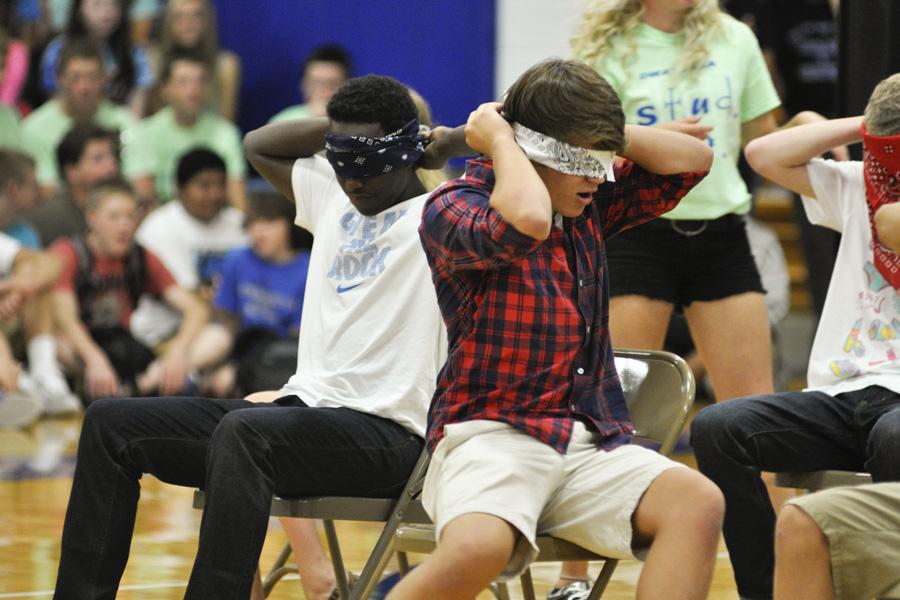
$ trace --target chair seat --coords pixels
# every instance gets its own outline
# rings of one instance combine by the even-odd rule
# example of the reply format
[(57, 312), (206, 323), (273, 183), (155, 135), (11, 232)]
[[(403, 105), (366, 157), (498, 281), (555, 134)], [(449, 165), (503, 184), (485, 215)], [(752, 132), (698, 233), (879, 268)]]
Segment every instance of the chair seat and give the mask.
[[(558, 538), (544, 535), (536, 538), (538, 549), (537, 561), (602, 560), (606, 561), (607, 557), (591, 552), (579, 546)], [(432, 552), (435, 547), (435, 530), (432, 525), (416, 524), (399, 527), (395, 535), (396, 550), (402, 552), (425, 554)]]
[(900, 600), (900, 583), (896, 585), (883, 595), (879, 596), (879, 600)]
[(776, 485), (780, 487), (794, 488), (810, 490), (816, 490), (842, 486), (854, 486), (872, 483), (870, 474), (863, 472), (832, 470), (819, 470), (821, 471), (776, 473), (775, 478)]
[[(336, 496), (303, 498), (285, 498), (273, 496), (269, 515), (279, 517), (312, 518), (321, 518), (326, 514), (332, 520), (362, 521), (383, 522), (388, 520), (396, 503), (396, 499), (345, 497)], [(428, 521), (427, 515), (417, 502), (418, 506), (409, 506), (406, 518), (414, 522)], [(193, 507), (198, 510), (204, 508), (205, 498), (204, 490), (194, 490)]]

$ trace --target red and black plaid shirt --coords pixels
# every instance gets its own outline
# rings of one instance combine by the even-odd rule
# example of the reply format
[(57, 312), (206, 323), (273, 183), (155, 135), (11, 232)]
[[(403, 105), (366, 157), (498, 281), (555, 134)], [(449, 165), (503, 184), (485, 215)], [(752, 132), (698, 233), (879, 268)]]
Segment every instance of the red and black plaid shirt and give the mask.
[(549, 238), (541, 242), (519, 232), (488, 205), (495, 180), (491, 161), (469, 161), (463, 178), (443, 184), (426, 201), (420, 233), (449, 335), (449, 356), (440, 374), (429, 413), (427, 443), (432, 452), (443, 435), (445, 425), (477, 419), (502, 421), (565, 453), (576, 417), (601, 434), (601, 447), (610, 448), (627, 441), (633, 430), (615, 366), (608, 328), (608, 285), (604, 239), (667, 212), (706, 175), (702, 172), (659, 176), (627, 161), (616, 172), (616, 182), (601, 184), (591, 205), (576, 219), (561, 218), (561, 227), (553, 226)]

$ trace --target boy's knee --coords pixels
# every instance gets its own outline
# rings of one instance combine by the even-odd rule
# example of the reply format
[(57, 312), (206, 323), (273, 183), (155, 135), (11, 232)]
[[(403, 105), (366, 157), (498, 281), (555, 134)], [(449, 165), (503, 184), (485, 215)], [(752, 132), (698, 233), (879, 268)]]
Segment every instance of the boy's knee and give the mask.
[(122, 425), (122, 419), (127, 419), (130, 415), (128, 404), (132, 399), (110, 398), (103, 398), (95, 400), (89, 404), (86, 410), (83, 423), (83, 428), (90, 428), (95, 427), (102, 430), (111, 427), (118, 427)]
[(787, 503), (780, 512), (776, 523), (775, 542), (781, 553), (792, 551), (799, 552), (808, 552), (809, 549), (822, 547), (825, 536), (814, 520), (800, 507)]
[[(483, 519), (488, 515), (477, 515), (474, 520), (468, 518), (466, 522), (453, 521), (445, 528), (439, 543), (443, 560), (466, 569), (465, 565), (470, 565), (475, 570), (486, 568), (500, 572), (510, 560), (520, 534), (510, 525), (494, 517), (489, 523)], [(465, 514), (463, 518), (471, 516)]]
[(248, 422), (243, 410), (235, 410), (227, 413), (223, 416), (217, 425), (213, 433), (211, 441), (214, 443), (232, 439), (239, 439), (245, 437), (252, 429)]
[(721, 490), (710, 480), (696, 471), (688, 471), (685, 475), (685, 482), (684, 489), (672, 500), (681, 504), (684, 516), (689, 516), (695, 523), (718, 535), (722, 525), (725, 509), (725, 501)]
[(706, 407), (699, 411), (692, 420), (690, 431), (690, 443), (695, 452), (702, 453), (714, 446), (716, 438), (727, 428), (729, 421), (728, 416), (723, 404), (715, 404)]
[(654, 490), (651, 486), (638, 508), (641, 518), (635, 523), (640, 531), (639, 535), (649, 540), (666, 531), (689, 530), (693, 536), (701, 537), (715, 544), (721, 531), (725, 508), (724, 496), (716, 485), (697, 471), (678, 468), (667, 471), (653, 485), (661, 486)]

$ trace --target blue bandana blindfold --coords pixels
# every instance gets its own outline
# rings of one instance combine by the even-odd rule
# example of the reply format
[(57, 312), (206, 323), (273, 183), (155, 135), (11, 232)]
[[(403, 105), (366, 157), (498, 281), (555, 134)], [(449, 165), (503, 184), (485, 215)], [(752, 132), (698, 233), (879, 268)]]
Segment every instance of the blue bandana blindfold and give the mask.
[(338, 136), (331, 134), (325, 135), (325, 156), (339, 177), (351, 179), (372, 177), (392, 172), (396, 169), (414, 165), (422, 156), (429, 141), (426, 137), (420, 134), (418, 121), (413, 119), (398, 130), (379, 138), (359, 136)]

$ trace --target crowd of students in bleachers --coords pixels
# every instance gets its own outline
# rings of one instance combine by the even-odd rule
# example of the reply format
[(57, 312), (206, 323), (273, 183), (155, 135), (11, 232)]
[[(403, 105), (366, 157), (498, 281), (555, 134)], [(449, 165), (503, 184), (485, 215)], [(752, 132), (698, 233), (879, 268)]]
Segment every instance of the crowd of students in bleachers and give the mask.
[[(164, 9), (154, 0), (138, 1), (133, 6), (123, 0), (74, 0), (67, 2), (34, 2), (39, 10), (19, 24), (3, 15), (18, 38), (0, 35), (0, 103), (0, 195), (0, 275), (0, 316), (6, 324), (0, 337), (0, 388), (6, 392), (0, 403), (0, 424), (24, 425), (43, 412), (53, 414), (80, 410), (82, 401), (108, 396), (193, 395), (236, 398), (254, 391), (278, 389), (294, 371), (300, 315), (309, 260), (309, 241), (293, 226), (294, 207), (278, 193), (247, 193), (245, 160), (239, 131), (234, 124), (241, 70), (236, 56), (220, 50), (216, 41), (214, 13), (209, 0), (169, 0)], [(696, 212), (684, 211), (671, 222), (653, 222), (671, 239), (670, 248), (693, 245), (715, 237), (701, 234), (725, 234), (748, 277), (735, 283), (722, 276), (735, 270), (722, 262), (715, 277), (706, 271), (699, 274), (688, 298), (678, 281), (678, 291), (665, 306), (635, 303), (636, 298), (658, 301), (658, 290), (648, 288), (666, 278), (658, 276), (638, 276), (635, 284), (622, 286), (628, 275), (640, 273), (633, 266), (616, 259), (613, 245), (608, 246), (612, 287), (610, 336), (619, 344), (644, 347), (661, 345), (665, 325), (674, 306), (706, 305), (742, 298), (753, 303), (731, 304), (726, 312), (711, 311), (707, 318), (689, 307), (685, 312), (706, 355), (718, 400), (753, 395), (708, 409), (694, 420), (693, 442), (700, 470), (723, 491), (731, 513), (725, 513), (725, 534), (737, 576), (739, 590), (744, 596), (770, 595), (773, 557), (758, 559), (776, 546), (772, 541), (775, 515), (758, 473), (760, 469), (782, 470), (840, 465), (860, 466), (865, 454), (859, 447), (837, 461), (831, 447), (807, 453), (808, 439), (789, 446), (788, 451), (773, 444), (770, 457), (745, 415), (771, 406), (779, 410), (771, 421), (782, 427), (786, 419), (813, 425), (813, 438), (824, 420), (805, 406), (814, 400), (820, 405), (870, 404), (867, 394), (885, 395), (872, 421), (885, 417), (883, 429), (896, 426), (896, 393), (888, 388), (896, 383), (878, 371), (879, 362), (858, 363), (848, 359), (829, 363), (815, 355), (810, 373), (821, 380), (810, 383), (833, 384), (829, 393), (772, 394), (769, 349), (770, 333), (759, 282), (744, 240), (742, 216), (751, 201), (734, 168), (740, 153), (740, 136), (757, 139), (747, 148), (757, 170), (787, 188), (835, 205), (852, 195), (838, 185), (828, 185), (828, 177), (858, 184), (863, 165), (825, 166), (811, 159), (830, 147), (858, 141), (861, 119), (841, 121), (773, 135), (779, 99), (764, 60), (771, 57), (758, 51), (749, 29), (721, 17), (714, 3), (706, 2), (694, 11), (713, 25), (727, 29), (726, 34), (741, 43), (706, 47), (707, 38), (695, 48), (684, 46), (687, 67), (701, 69), (711, 55), (723, 61), (733, 54), (749, 64), (747, 73), (766, 85), (746, 87), (760, 96), (754, 100), (750, 94), (735, 94), (751, 105), (745, 113), (730, 115), (727, 125), (732, 127), (731, 151), (717, 156), (718, 166), (728, 162), (728, 184), (736, 184), (733, 203), (712, 215), (699, 209), (716, 208), (714, 201), (699, 203)], [(663, 49), (664, 53), (682, 52), (682, 38), (667, 34), (701, 28), (701, 20), (687, 21), (688, 9), (682, 9), (675, 21), (655, 3), (630, 3), (635, 10), (617, 22), (602, 10), (587, 27), (589, 45), (580, 47), (582, 57), (594, 60), (611, 84), (610, 95), (628, 104), (637, 86), (628, 79), (617, 79), (616, 44), (634, 43), (637, 57), (650, 63), (665, 62), (643, 53)], [(257, 168), (279, 171), (280, 190), (295, 192), (291, 160), (311, 157), (328, 141), (339, 146), (343, 142), (364, 163), (363, 152), (353, 146), (360, 136), (376, 136), (364, 127), (341, 129), (340, 124), (377, 125), (378, 143), (394, 143), (398, 137), (417, 137), (414, 120), (408, 133), (382, 124), (355, 104), (349, 91), (343, 107), (355, 118), (335, 118), (329, 105), (332, 131), (326, 132), (323, 118), (308, 129), (289, 132), (309, 143), (310, 152), (286, 155), (282, 148), (306, 145), (286, 143), (271, 131), (256, 134), (248, 148), (256, 147)], [(287, 108), (273, 117), (273, 121), (323, 115), (329, 98), (349, 76), (351, 69), (346, 54), (337, 47), (321, 47), (302, 67), (301, 90), (308, 103)], [(682, 579), (699, 593), (709, 583), (723, 505), (717, 491), (709, 485), (705, 499), (713, 509), (696, 523), (706, 527), (707, 536), (694, 536), (706, 545), (694, 553), (706, 558), (706, 571)], [(587, 594), (586, 565), (566, 564), (551, 599), (577, 599)], [(881, 455), (892, 457), (895, 435), (884, 435), (866, 423), (861, 427), (876, 451), (865, 465), (877, 480), (893, 479), (895, 473), (872, 461)], [(322, 161), (310, 160), (307, 169), (323, 168), (330, 177), (346, 166), (337, 196), (354, 200), (349, 180), (375, 176), (373, 170), (362, 175), (336, 158), (332, 146), (327, 168)], [(121, 404), (98, 402), (86, 418), (87, 436), (122, 417), (114, 413)], [(882, 281), (868, 264), (855, 272), (860, 289), (871, 298), (889, 287), (896, 291), (896, 280)], [(440, 242), (458, 235), (443, 235), (456, 224), (433, 221), (427, 234), (434, 235), (430, 257), (455, 255)], [(404, 583), (408, 597), (413, 585), (432, 590), (439, 578), (434, 559)], [(707, 142), (712, 126), (699, 124), (700, 116), (675, 121), (677, 130)], [(88, 504), (74, 492), (68, 521), (72, 536), (87, 535), (80, 528), (79, 509), (94, 516), (101, 511), (83, 509)], [(664, 501), (665, 525), (649, 527), (659, 539), (676, 538), (659, 534), (689, 524)], [(662, 488), (666, 497), (678, 497), (683, 504), (693, 504), (692, 498), (676, 491), (678, 485), (698, 491), (697, 476), (683, 472), (677, 487)], [(795, 583), (782, 562), (775, 581), (776, 597), (800, 597), (788, 586)], [(479, 108), (485, 141), (498, 133), (496, 108)], [(866, 133), (868, 145), (886, 143), (885, 156), (894, 152), (892, 144), (875, 139), (895, 136), (894, 125), (875, 128), (871, 119), (874, 135)], [(844, 352), (861, 356), (865, 353), (859, 338), (861, 317), (844, 342)], [(895, 339), (894, 332), (874, 319), (868, 337), (878, 343)], [(429, 183), (405, 186), (410, 197), (424, 198), (423, 190), (433, 188), (439, 175), (418, 174)], [(896, 505), (896, 484), (892, 487), (867, 488), (860, 494), (885, 493), (885, 507)], [(442, 542), (446, 549), (458, 540), (484, 534), (476, 521), (467, 522), (466, 535)], [(652, 251), (642, 256), (643, 267), (660, 267), (658, 258), (668, 258), (668, 252)], [(895, 115), (896, 109), (876, 93), (872, 111)], [(469, 568), (454, 570), (451, 582), (468, 575), (474, 590), (482, 584)], [(134, 405), (156, 417), (164, 411), (155, 400)], [(214, 443), (240, 441), (241, 428), (228, 440), (228, 424), (215, 438)], [(279, 397), (295, 403), (283, 409), (308, 409), (300, 394)], [(415, 93), (420, 123), (428, 126), (427, 105)], [(593, 182), (594, 191), (603, 178), (591, 170), (572, 174)], [(327, 197), (319, 189), (303, 200), (311, 206)], [(16, 18), (27, 18), (30, 1), (18, 2)], [(180, 399), (186, 413), (208, 404)], [(263, 523), (271, 490), (265, 490), (259, 513)], [(790, 402), (804, 403), (796, 415), (783, 415)], [(696, 164), (680, 165), (675, 171), (688, 173), (702, 170)], [(534, 247), (547, 236), (545, 230), (525, 241)], [(643, 159), (640, 136), (632, 131), (630, 140), (638, 139), (634, 152)], [(722, 255), (717, 250), (693, 259), (705, 269), (709, 254)], [(887, 276), (896, 276), (896, 265), (887, 262), (887, 269), (877, 271)], [(837, 431), (854, 424), (840, 416), (834, 427)], [(894, 97), (895, 78), (883, 88), (885, 96)], [(396, 163), (407, 171), (412, 168), (406, 153)], [(100, 460), (83, 460), (91, 451), (86, 449), (79, 463), (94, 467)], [(862, 227), (846, 228), (848, 234), (868, 233), (865, 222)], [(636, 234), (636, 248), (655, 237)], [(734, 315), (757, 317), (752, 328)], [(525, 497), (502, 489), (484, 489), (485, 496), (490, 492)], [(71, 556), (61, 573), (76, 573)], [(634, 324), (655, 323), (651, 330), (641, 332)], [(479, 363), (465, 367), (473, 372), (488, 372)], [(378, 94), (369, 90), (366, 105), (374, 104)], [(509, 556), (508, 548), (500, 548), (492, 558)], [(859, 378), (860, 369), (873, 369), (870, 378)], [(718, 187), (712, 200), (728, 200)], [(644, 571), (645, 582), (655, 577), (653, 568)], [(290, 127), (275, 126), (275, 133), (286, 135)], [(87, 475), (81, 474), (81, 488), (90, 488)], [(262, 489), (245, 478), (236, 484)], [(223, 451), (209, 453), (223, 465)], [(151, 472), (156, 465), (138, 465), (141, 472)], [(855, 185), (854, 198), (861, 198), (863, 186)], [(441, 294), (446, 314), (454, 309)], [(550, 218), (541, 223), (542, 231), (553, 226)], [(845, 259), (841, 269), (860, 266)], [(27, 359), (28, 371), (21, 368), (17, 358)], [(460, 558), (445, 550), (440, 559)], [(389, 162), (380, 174), (388, 174), (395, 165)], [(761, 550), (747, 559), (746, 548)], [(834, 378), (853, 380), (848, 388)], [(584, 209), (583, 205), (568, 217), (577, 218)], [(832, 326), (826, 319), (823, 329), (830, 335)], [(156, 27), (162, 32), (157, 41), (151, 33)], [(432, 264), (432, 270), (440, 275), (443, 266)], [(286, 525), (289, 536), (301, 529)], [(134, 433), (123, 427), (123, 440)], [(628, 157), (628, 147), (622, 143), (621, 154)], [(809, 522), (793, 526), (812, 530)], [(702, 90), (711, 97), (717, 92), (712, 88)], [(480, 239), (472, 247), (485, 251)], [(754, 540), (739, 528), (759, 535)], [(587, 326), (585, 339), (591, 339), (591, 325)], [(646, 20), (651, 12), (657, 19), (651, 24)], [(651, 113), (638, 111), (639, 121)], [(338, 286), (338, 294), (354, 288)], [(656, 124), (655, 117), (638, 125)], [(361, 85), (382, 85), (371, 79)], [(434, 449), (441, 438), (430, 438)], [(458, 198), (448, 198), (449, 203), (462, 203)], [(723, 284), (708, 290), (709, 282)], [(243, 418), (239, 415), (226, 421), (231, 423)], [(788, 555), (780, 538), (782, 556)], [(408, 105), (403, 87), (399, 94)], [(514, 325), (524, 319), (508, 318)], [(403, 341), (392, 338), (397, 349)], [(492, 146), (483, 140), (481, 150)], [(479, 417), (465, 420), (499, 420)], [(229, 507), (227, 498), (218, 505)], [(189, 481), (200, 480), (194, 472)], [(305, 447), (303, 460), (310, 461)], [(623, 554), (630, 550), (626, 539)], [(782, 58), (789, 51), (779, 48)], [(320, 215), (307, 215), (312, 222)], [(873, 382), (863, 389), (860, 382)], [(486, 332), (497, 323), (487, 323)], [(65, 377), (74, 383), (74, 393)], [(751, 498), (745, 490), (756, 490)], [(352, 242), (366, 243), (367, 237)], [(380, 297), (394, 301), (387, 293)], [(645, 498), (643, 489), (636, 497)], [(304, 576), (305, 585), (313, 578)]]
[[(2, 296), (13, 323), (0, 338), (0, 388), (7, 393), (0, 405), (0, 424), (21, 426), (41, 415), (78, 411), (90, 399), (113, 394), (198, 393), (220, 397), (272, 387), (271, 377), (288, 378), (295, 366), (296, 342), (311, 236), (293, 226), (293, 206), (274, 192), (246, 192), (246, 166), (236, 119), (241, 72), (239, 57), (219, 47), (214, 6), (209, 0), (79, 0), (5, 3), (0, 19), (0, 236), (3, 245), (4, 275), (12, 275)], [(307, 103), (286, 108), (272, 120), (323, 114), (328, 99), (351, 74), (350, 58), (342, 48), (328, 45), (313, 52), (301, 68), (300, 89)]]

